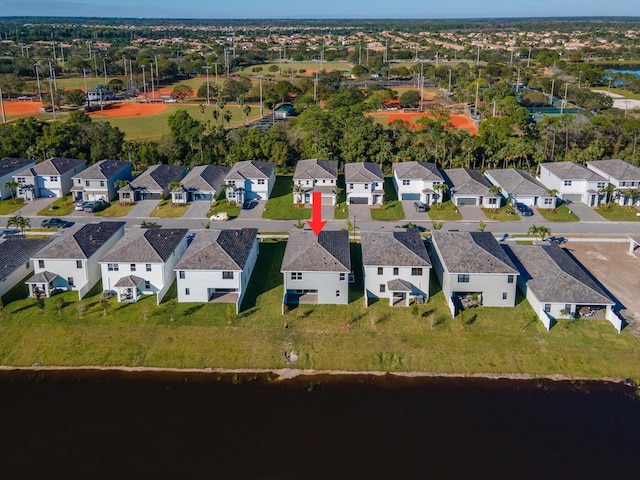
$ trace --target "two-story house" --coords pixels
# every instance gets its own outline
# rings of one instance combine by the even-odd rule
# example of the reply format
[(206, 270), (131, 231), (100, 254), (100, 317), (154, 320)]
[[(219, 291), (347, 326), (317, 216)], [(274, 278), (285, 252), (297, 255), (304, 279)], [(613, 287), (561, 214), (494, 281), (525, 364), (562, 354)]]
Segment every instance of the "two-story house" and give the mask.
[(161, 200), (165, 198), (169, 195), (169, 185), (175, 182), (179, 182), (183, 179), (187, 172), (186, 167), (175, 165), (160, 164), (151, 166), (133, 180), (127, 185), (118, 189), (119, 200), (121, 204), (134, 203), (140, 200)]
[(545, 162), (540, 164), (540, 169), (538, 179), (547, 189), (557, 191), (558, 197), (567, 202), (580, 202), (594, 208), (604, 201), (604, 195), (601, 190), (608, 185), (607, 179), (581, 164), (570, 162)]
[(36, 165), (35, 160), (18, 158), (11, 158), (7, 157), (0, 160), (0, 200), (3, 199), (9, 198), (17, 193), (17, 187), (15, 191), (4, 185), (8, 182), (14, 181), (14, 175), (28, 168)]
[(248, 200), (267, 200), (275, 183), (275, 163), (265, 162), (252, 160), (250, 161), (242, 161), (235, 163), (225, 177), (226, 191), (227, 202), (241, 204)]
[(197, 232), (182, 258), (175, 266), (179, 302), (203, 302), (234, 303), (238, 313), (257, 259), (258, 251), (257, 229), (245, 228), (247, 229), (232, 229), (220, 231), (206, 230)]
[(344, 169), (345, 173), (346, 193), (346, 200), (348, 204), (382, 205), (384, 201), (384, 178), (379, 164), (368, 162), (357, 162), (355, 163), (346, 163)]
[(618, 204), (622, 206), (636, 206), (640, 205), (640, 168), (620, 159), (591, 161), (587, 162), (587, 168), (602, 176), (615, 187), (616, 191), (615, 198)]
[(205, 166), (196, 166), (182, 179), (180, 188), (176, 188), (171, 191), (172, 203), (177, 204), (183, 204), (191, 202), (198, 202), (203, 201), (213, 203), (221, 194), (225, 176), (229, 173), (230, 167), (211, 165)]
[(533, 207), (545, 209), (555, 209), (557, 205), (557, 197), (551, 194), (546, 187), (527, 172), (523, 170), (514, 168), (502, 169), (489, 170), (484, 174), (491, 183), (500, 187), (502, 195), (506, 198), (512, 198), (514, 202)]
[(501, 207), (502, 201), (502, 197), (498, 194), (493, 193), (492, 188), (494, 187), (482, 173), (476, 170), (464, 168), (445, 169), (444, 171), (449, 187), (449, 194), (455, 206), (478, 206), (489, 209), (496, 209)]
[(131, 162), (115, 160), (102, 160), (84, 170), (72, 177), (73, 184), (71, 191), (75, 201), (94, 201), (98, 200), (111, 201), (117, 197), (117, 190), (115, 183), (120, 180), (130, 181), (132, 177), (132, 166)]
[(320, 192), (323, 205), (336, 205), (336, 192), (338, 173), (338, 162), (334, 160), (308, 159), (310, 160), (298, 160), (293, 177), (293, 200), (294, 204), (312, 204), (313, 196), (313, 192)]
[(424, 242), (417, 230), (408, 231), (382, 232), (365, 232), (361, 233), (361, 239), (364, 273), (365, 300), (368, 306), (369, 298), (387, 298), (392, 306), (408, 306), (412, 298), (420, 297), (421, 301), (429, 298), (429, 279), (432, 265)]
[(434, 163), (416, 161), (398, 162), (393, 164), (393, 180), (399, 199), (406, 201), (420, 201), (428, 205), (435, 204), (440, 194), (434, 186), (445, 182), (441, 173)]
[(284, 295), (283, 304), (287, 305), (308, 304), (347, 304), (349, 300), (349, 278), (351, 271), (349, 236), (347, 230), (337, 231), (322, 230), (317, 237), (313, 231), (304, 229), (293, 229), (290, 234), (287, 243), (281, 268), (281, 272), (284, 277)]
[(66, 231), (54, 238), (51, 243), (31, 258), (34, 268), (34, 275), (25, 282), (29, 289), (29, 295), (33, 297), (42, 296), (49, 297), (54, 290), (77, 290), (81, 300), (101, 278), (98, 260), (124, 236), (125, 222), (101, 222), (94, 224), (87, 224), (79, 228), (75, 227), (70, 231)]
[(17, 196), (27, 201), (42, 197), (61, 197), (69, 193), (73, 184), (72, 177), (86, 168), (86, 161), (82, 160), (54, 157), (37, 164), (13, 175), (14, 179), (19, 185)]
[(38, 239), (24, 238), (21, 236), (10, 236), (0, 239), (0, 297), (4, 296), (8, 292), (22, 281), (25, 277), (33, 272), (33, 263), (30, 259), (49, 243), (51, 239)]

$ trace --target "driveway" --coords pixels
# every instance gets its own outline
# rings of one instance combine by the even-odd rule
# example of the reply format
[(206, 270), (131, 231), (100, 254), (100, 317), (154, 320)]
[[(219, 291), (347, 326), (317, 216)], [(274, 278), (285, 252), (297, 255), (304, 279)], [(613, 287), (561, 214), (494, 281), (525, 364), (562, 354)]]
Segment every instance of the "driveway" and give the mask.
[(192, 202), (187, 210), (181, 218), (194, 219), (205, 219), (207, 214), (211, 207), (210, 203), (206, 201), (201, 201), (197, 202)]
[(405, 215), (405, 219), (410, 222), (425, 222), (430, 221), (427, 212), (417, 212), (415, 208), (414, 201), (401, 201), (402, 205)]
[(488, 219), (484, 214), (480, 206), (458, 206), (458, 209), (462, 216), (465, 221), (476, 221), (474, 222), (485, 221), (485, 223)]
[(256, 206), (251, 209), (247, 210), (241, 210), (237, 218), (241, 220), (249, 220), (262, 219), (262, 214), (266, 205), (266, 200), (260, 200)]
[(56, 198), (39, 198), (32, 201), (26, 202), (21, 209), (13, 214), (15, 215), (19, 214), (25, 217), (31, 217), (36, 216), (39, 211), (45, 208), (56, 200)]
[(597, 213), (596, 213), (593, 208), (581, 202), (572, 202), (571, 204), (567, 205), (569, 209), (579, 217), (581, 222), (604, 222), (609, 221)]
[(356, 222), (371, 220), (371, 206), (367, 205), (353, 204), (348, 205), (349, 211), (349, 219), (356, 217)]
[(128, 218), (148, 218), (159, 202), (159, 200), (139, 200), (135, 205), (128, 213), (126, 216)]

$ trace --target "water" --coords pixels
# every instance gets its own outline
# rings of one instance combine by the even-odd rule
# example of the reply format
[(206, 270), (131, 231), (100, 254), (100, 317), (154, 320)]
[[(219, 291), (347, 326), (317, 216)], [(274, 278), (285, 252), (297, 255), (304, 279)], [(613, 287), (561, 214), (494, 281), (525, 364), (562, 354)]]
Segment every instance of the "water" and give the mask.
[(614, 384), (583, 384), (450, 379), (407, 379), (363, 377), (337, 378), (308, 377), (274, 383), (263, 377), (220, 377), (212, 375), (99, 372), (52, 372), (33, 374), (26, 372), (0, 372), (0, 479), (58, 478), (81, 479), (172, 478), (268, 479), (305, 478), (340, 479), (483, 479), (570, 479), (639, 478), (640, 404), (630, 389)]
[(614, 69), (610, 71), (613, 73), (631, 74), (639, 77), (640, 77), (640, 70), (622, 70)]

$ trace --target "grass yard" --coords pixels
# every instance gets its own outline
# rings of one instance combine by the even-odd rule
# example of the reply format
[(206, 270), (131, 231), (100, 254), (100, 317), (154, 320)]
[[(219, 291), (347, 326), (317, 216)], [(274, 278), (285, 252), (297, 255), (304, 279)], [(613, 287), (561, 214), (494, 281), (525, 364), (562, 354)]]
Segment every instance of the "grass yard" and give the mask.
[(311, 218), (311, 208), (300, 208), (295, 206), (293, 202), (293, 196), (292, 189), (293, 183), (291, 174), (290, 175), (277, 176), (275, 184), (265, 206), (262, 217), (266, 219), (281, 220), (305, 220)]
[(154, 208), (150, 214), (150, 217), (165, 218), (177, 218), (181, 217), (185, 213), (189, 206), (188, 204), (172, 204), (170, 200), (163, 200)]
[(636, 215), (639, 211), (632, 207), (622, 207), (612, 202), (608, 207), (602, 205), (594, 209), (599, 214), (606, 219), (610, 221), (635, 222), (640, 220)]
[(631, 92), (631, 91), (619, 88), (611, 88), (610, 91), (611, 93), (621, 95), (626, 99), (635, 100), (640, 100), (640, 94), (638, 94)]
[[(283, 61), (281, 66), (282, 68), (283, 75), (290, 79), (290, 73), (293, 67), (295, 75), (301, 70), (305, 70), (307, 76), (308, 75), (320, 70), (320, 62), (299, 62)], [(240, 75), (245, 76), (257, 76), (259, 73), (252, 70), (257, 67), (261, 67), (262, 71), (258, 72), (267, 77), (271, 77), (280, 76), (279, 72), (270, 72), (268, 67), (275, 66), (280, 67), (280, 63), (266, 63), (268, 64), (254, 65), (245, 68), (239, 72)], [(334, 70), (345, 71), (351, 71), (353, 64), (346, 62), (330, 62), (326, 61), (322, 63), (322, 69), (328, 71)]]
[(241, 210), (241, 206), (236, 204), (229, 204), (226, 199), (214, 202), (211, 208), (206, 216), (207, 219), (216, 214), (222, 212), (226, 212), (231, 220), (239, 216)]
[(349, 218), (349, 210), (348, 205), (345, 200), (336, 205), (334, 212), (334, 219), (339, 220), (345, 220)]
[(482, 208), (483, 213), (487, 219), (495, 221), (519, 221), (521, 218), (514, 210), (511, 206), (506, 205), (498, 209), (492, 209)]
[(0, 200), (0, 215), (9, 215), (15, 212), (24, 206), (24, 199), (20, 198), (13, 199), (9, 198), (10, 199)]
[(94, 216), (99, 217), (113, 218), (114, 217), (125, 217), (134, 206), (134, 204), (120, 204), (118, 200), (115, 201), (109, 203), (111, 204), (105, 209), (99, 212), (94, 213)]
[(40, 216), (58, 217), (68, 215), (75, 211), (75, 204), (71, 195), (70, 194), (57, 199), (51, 204), (47, 207), (39, 211), (37, 215)]
[(540, 375), (562, 374), (571, 376), (637, 378), (640, 371), (640, 343), (626, 330), (620, 334), (606, 321), (560, 322), (548, 333), (522, 298), (515, 308), (477, 308), (451, 319), (436, 281), (432, 281), (432, 296), (427, 304), (406, 308), (391, 308), (385, 300), (375, 301), (368, 310), (364, 306), (358, 244), (353, 246), (352, 257), (356, 280), (347, 306), (304, 305), (281, 314), (283, 287), (279, 271), (285, 247), (285, 242), (261, 242), (258, 260), (240, 315), (229, 304), (177, 304), (174, 286), (160, 306), (155, 306), (155, 297), (147, 296), (135, 304), (118, 304), (115, 299), (101, 300), (102, 285), (98, 284), (82, 302), (77, 301), (77, 292), (67, 292), (46, 300), (41, 304), (32, 299), (14, 299), (26, 293), (23, 285), (6, 296), (0, 324), (0, 365), (30, 366), (36, 363), (45, 366), (95, 365), (194, 368), (281, 368), (286, 366), (282, 351), (293, 350), (299, 355), (295, 368), (395, 371), (419, 371), (445, 373), (526, 373)]
[(372, 220), (401, 220), (405, 218), (405, 215), (402, 204), (398, 199), (393, 201), (387, 202), (382, 206), (377, 208), (375, 207), (370, 209)]
[(543, 209), (538, 208), (537, 210), (547, 221), (558, 222), (576, 222), (580, 220), (578, 216), (573, 213), (566, 204), (560, 204), (555, 210)]
[(449, 221), (462, 220), (462, 216), (459, 211), (457, 207), (453, 204), (451, 200), (446, 201), (441, 204), (435, 204), (430, 207), (428, 211), (428, 214), (431, 219), (435, 221)]

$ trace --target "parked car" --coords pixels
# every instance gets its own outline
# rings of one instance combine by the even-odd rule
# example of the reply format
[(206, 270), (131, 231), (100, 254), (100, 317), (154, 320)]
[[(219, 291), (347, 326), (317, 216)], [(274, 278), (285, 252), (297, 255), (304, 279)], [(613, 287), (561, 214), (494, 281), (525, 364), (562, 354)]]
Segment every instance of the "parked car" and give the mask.
[(245, 210), (253, 209), (258, 203), (257, 201), (253, 200), (246, 200), (242, 205), (242, 209)]
[(58, 218), (51, 218), (45, 220), (41, 222), (41, 227), (46, 228), (67, 228), (73, 225), (73, 222), (69, 222)]
[(414, 202), (414, 206), (416, 210), (416, 212), (426, 212), (427, 210), (427, 206), (425, 203), (421, 202)]
[(212, 215), (210, 218), (211, 221), (228, 221), (229, 219), (228, 213), (226, 212), (219, 212), (219, 213)]
[(84, 206), (84, 211), (90, 213), (97, 212), (105, 209), (108, 205), (108, 203), (103, 200), (98, 200), (94, 202), (89, 202), (88, 204)]
[(526, 205), (519, 203), (516, 206), (516, 208), (522, 216), (532, 216), (533, 214), (533, 210), (532, 212), (531, 208)]
[(16, 229), (8, 229), (0, 231), (0, 237), (11, 236), (19, 235), (20, 233), (20, 231)]
[(86, 205), (92, 202), (84, 201), (80, 201), (75, 204), (75, 210), (78, 211), (83, 211)]
[(568, 240), (564, 237), (551, 237), (546, 240), (550, 242), (550, 243), (554, 243), (558, 245), (562, 245), (566, 243), (567, 243)]

